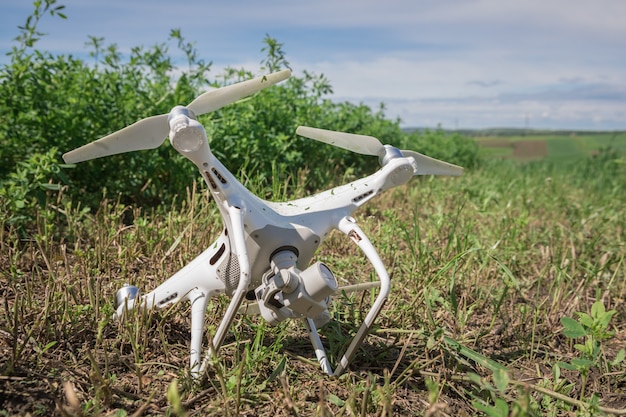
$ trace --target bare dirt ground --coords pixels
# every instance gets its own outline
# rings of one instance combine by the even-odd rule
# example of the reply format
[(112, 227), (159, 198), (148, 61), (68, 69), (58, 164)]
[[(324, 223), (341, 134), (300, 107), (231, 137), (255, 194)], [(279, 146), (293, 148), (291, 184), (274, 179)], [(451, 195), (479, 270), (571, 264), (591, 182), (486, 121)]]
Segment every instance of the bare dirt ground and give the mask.
[(506, 149), (511, 149), (511, 157), (517, 160), (525, 161), (544, 158), (548, 156), (548, 148), (546, 140), (526, 140), (510, 141), (506, 139), (495, 139), (484, 139), (479, 141), (480, 146), (485, 148)]
[(513, 150), (513, 158), (520, 160), (539, 159), (548, 156), (548, 151), (547, 142), (538, 140), (536, 141), (517, 141), (512, 144)]

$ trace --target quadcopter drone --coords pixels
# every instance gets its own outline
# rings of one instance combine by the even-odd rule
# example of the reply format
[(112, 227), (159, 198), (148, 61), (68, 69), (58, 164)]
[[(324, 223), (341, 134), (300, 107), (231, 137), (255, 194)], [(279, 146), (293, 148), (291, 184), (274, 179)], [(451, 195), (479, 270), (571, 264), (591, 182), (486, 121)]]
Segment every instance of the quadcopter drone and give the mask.
[[(141, 296), (137, 287), (126, 284), (117, 293), (116, 316), (123, 320), (127, 311), (134, 308), (160, 309), (186, 299), (191, 303), (190, 372), (196, 378), (203, 375), (211, 357), (217, 354), (235, 317), (246, 300), (253, 304), (249, 310), (260, 315), (269, 323), (274, 325), (287, 319), (302, 319), (322, 370), (329, 375), (338, 375), (344, 372), (367, 335), (387, 299), (390, 289), (390, 277), (375, 248), (351, 215), (358, 208), (385, 190), (404, 184), (415, 175), (462, 175), (463, 168), (411, 151), (400, 150), (373, 137), (299, 126), (296, 134), (362, 154), (378, 156), (382, 167), (372, 175), (305, 198), (284, 202), (267, 202), (248, 191), (225, 167), (211, 151), (204, 127), (196, 120), (196, 116), (211, 112), (286, 79), (291, 75), (289, 69), (206, 92), (186, 106), (175, 106), (170, 113), (145, 118), (121, 130), (67, 153), (63, 157), (68, 164), (126, 152), (158, 148), (168, 135), (173, 148), (194, 163), (199, 170), (218, 207), (224, 223), (223, 231), (214, 243), (187, 265), (149, 293)], [(378, 293), (360, 327), (334, 369), (330, 362), (317, 330), (331, 319), (328, 309), (334, 294), (366, 288), (379, 287)], [(343, 232), (360, 248), (375, 270), (379, 282), (339, 288), (335, 276), (325, 264), (318, 262), (309, 265), (317, 249), (334, 228)], [(222, 320), (205, 355), (201, 356), (205, 317), (209, 298), (221, 294), (231, 298)]]

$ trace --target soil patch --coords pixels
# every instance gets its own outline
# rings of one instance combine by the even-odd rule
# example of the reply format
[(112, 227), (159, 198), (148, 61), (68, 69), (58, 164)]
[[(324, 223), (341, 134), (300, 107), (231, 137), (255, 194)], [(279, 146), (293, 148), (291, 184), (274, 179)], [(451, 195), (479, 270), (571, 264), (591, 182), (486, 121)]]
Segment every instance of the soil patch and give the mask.
[(546, 157), (548, 155), (548, 151), (547, 142), (543, 141), (534, 140), (532, 141), (517, 141), (513, 143), (513, 157), (516, 159), (537, 159)]

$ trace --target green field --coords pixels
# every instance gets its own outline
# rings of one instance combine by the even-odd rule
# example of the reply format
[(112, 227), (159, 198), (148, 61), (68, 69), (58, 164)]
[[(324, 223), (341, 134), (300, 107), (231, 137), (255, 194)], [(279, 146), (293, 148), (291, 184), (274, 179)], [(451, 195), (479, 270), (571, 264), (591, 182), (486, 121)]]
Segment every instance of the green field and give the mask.
[[(621, 153), (626, 153), (626, 132), (553, 132), (529, 131), (523, 134), (516, 132), (508, 134), (498, 133), (487, 135), (483, 132), (475, 132), (475, 138), (489, 156), (523, 159), (539, 159), (547, 156), (553, 159), (568, 159), (588, 155), (593, 155), (604, 149), (610, 148)], [(516, 155), (516, 145), (525, 144), (526, 153), (522, 156)]]

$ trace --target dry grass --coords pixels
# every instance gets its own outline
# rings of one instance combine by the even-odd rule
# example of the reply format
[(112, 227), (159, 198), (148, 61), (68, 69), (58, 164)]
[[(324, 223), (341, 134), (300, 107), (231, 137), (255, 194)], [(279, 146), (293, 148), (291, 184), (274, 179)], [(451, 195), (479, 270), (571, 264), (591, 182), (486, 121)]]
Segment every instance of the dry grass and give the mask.
[[(0, 321), (0, 409), (7, 415), (320, 415), (398, 415), (451, 416), (474, 415), (480, 410), (490, 415), (554, 415), (626, 413), (626, 368), (623, 361), (613, 363), (626, 343), (626, 307), (624, 177), (594, 165), (594, 176), (540, 164), (520, 166), (503, 163), (454, 179), (421, 179), (387, 194), (358, 213), (357, 219), (377, 247), (393, 278), (392, 294), (375, 329), (345, 375), (335, 379), (322, 375), (303, 328), (295, 321), (271, 328), (255, 317), (239, 317), (202, 385), (193, 385), (188, 375), (189, 306), (185, 303), (160, 312), (134, 314), (124, 325), (111, 320), (116, 289), (128, 281), (148, 291), (194, 257), (215, 238), (221, 227), (215, 208), (200, 195), (190, 195), (181, 209), (152, 214), (106, 201), (97, 213), (88, 214), (65, 208), (51, 225), (42, 217), (28, 239), (19, 238), (11, 227), (0, 228), (0, 291), (2, 298)], [(577, 318), (597, 301), (617, 311), (607, 329), (613, 333), (599, 342), (600, 348), (587, 377), (557, 365), (582, 357), (578, 342), (563, 335), (562, 317)], [(342, 282), (369, 281), (374, 274), (355, 248), (339, 232), (331, 235), (317, 257), (328, 263)], [(368, 293), (337, 301), (333, 314), (338, 320), (322, 330), (331, 354), (338, 354), (372, 299)], [(227, 300), (214, 299), (209, 307), (207, 339), (220, 321)]]

